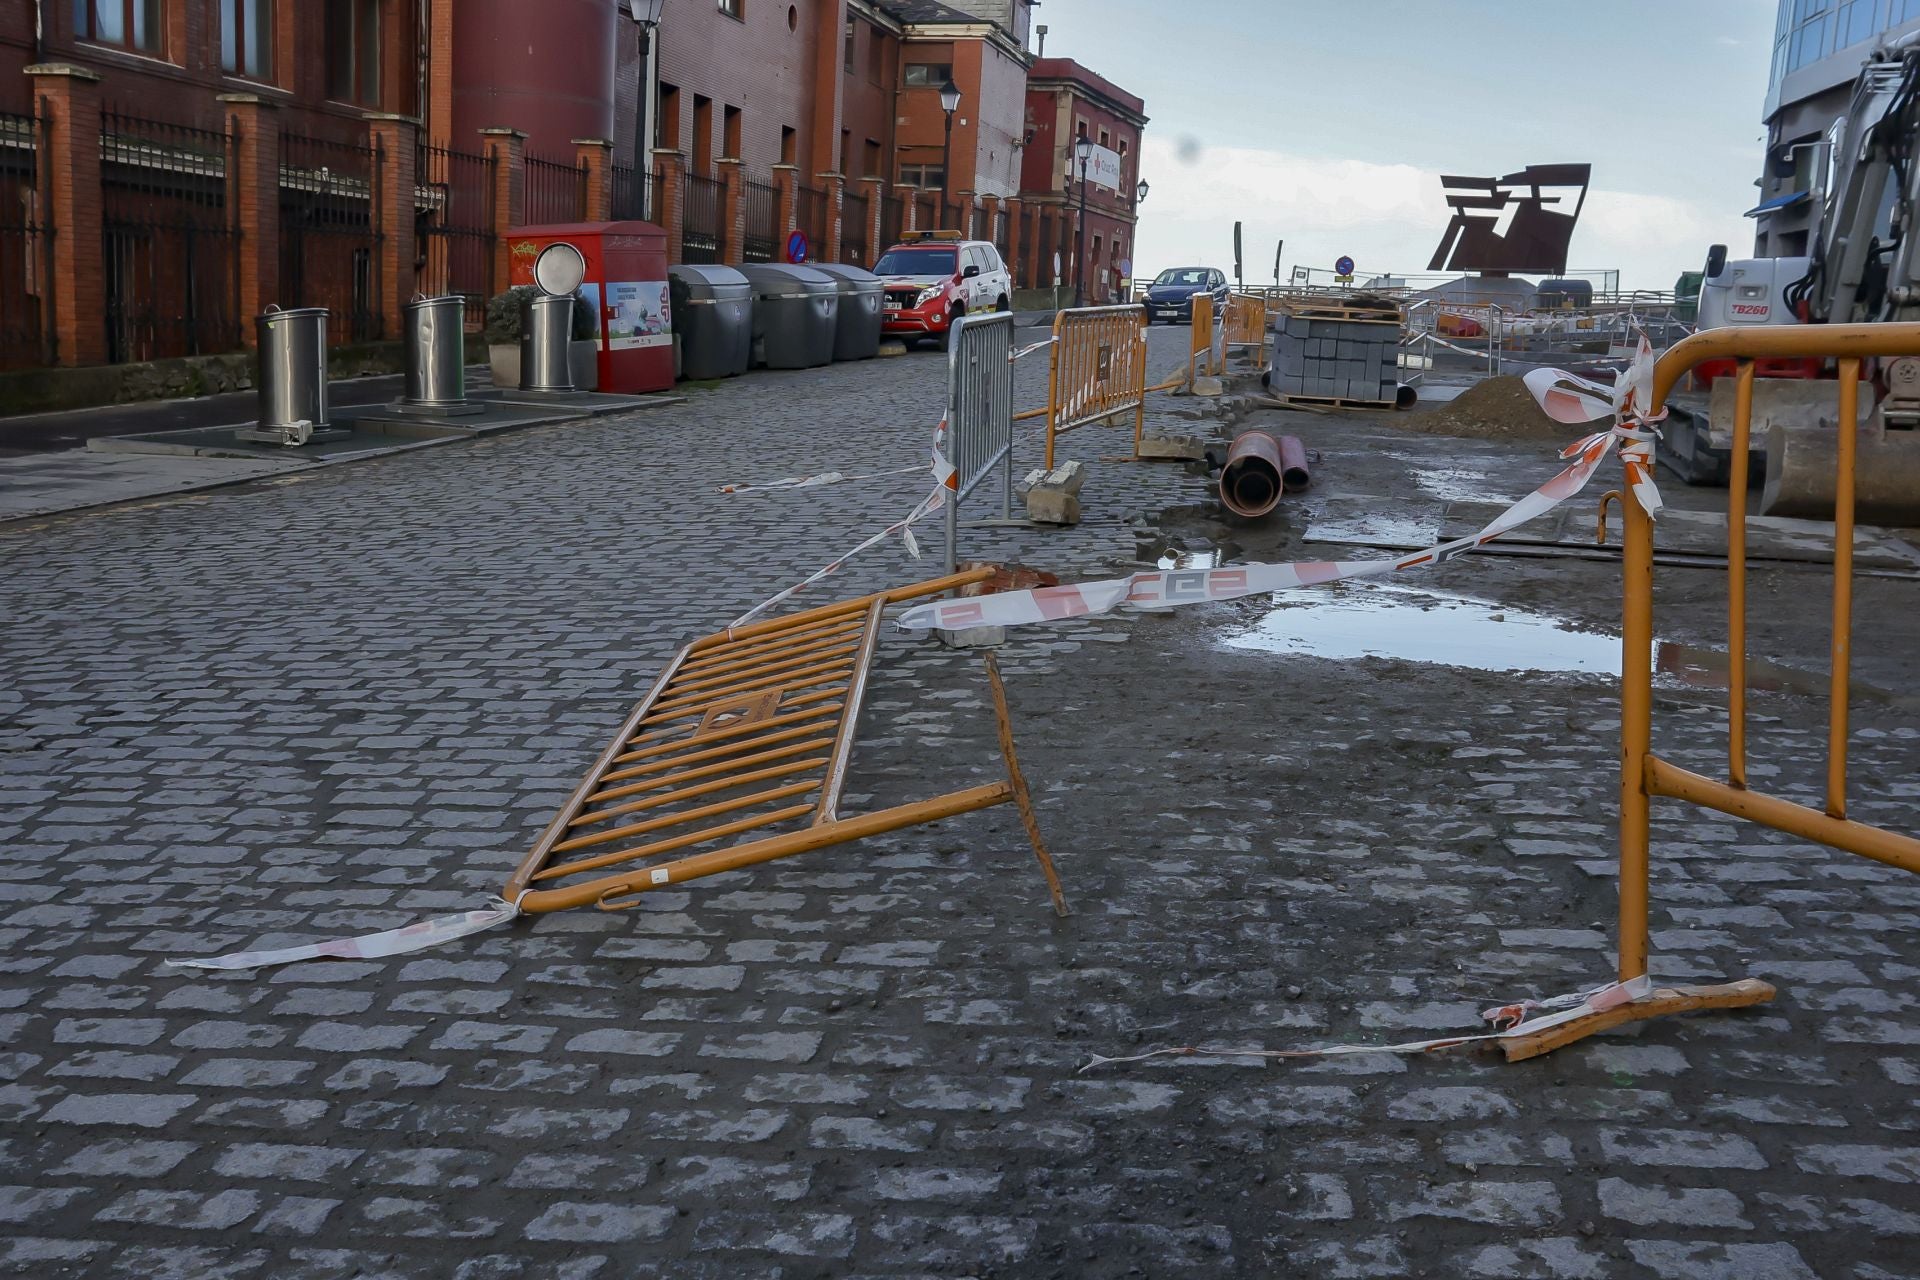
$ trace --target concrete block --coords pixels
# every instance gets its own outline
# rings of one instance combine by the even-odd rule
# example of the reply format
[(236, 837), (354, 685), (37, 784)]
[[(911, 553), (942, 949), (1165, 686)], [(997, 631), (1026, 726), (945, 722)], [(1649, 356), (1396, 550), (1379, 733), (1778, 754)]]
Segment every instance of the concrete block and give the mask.
[(1070, 526), (1079, 524), (1081, 517), (1081, 505), (1077, 496), (1054, 488), (1036, 488), (1027, 495), (1027, 507), (1029, 519), (1039, 523)]
[(1223, 380), (1217, 377), (1202, 375), (1195, 378), (1192, 387), (1192, 394), (1197, 397), (1216, 397), (1224, 394), (1225, 389)]
[(1339, 359), (1348, 360), (1356, 357), (1356, 343), (1350, 338), (1340, 338), (1337, 343), (1336, 355)]
[(1205, 439), (1193, 434), (1162, 429), (1149, 428), (1142, 434), (1137, 454), (1143, 458), (1201, 461), (1205, 459)]
[(997, 647), (1005, 644), (1006, 628), (998, 626), (983, 626), (956, 630), (935, 629), (934, 633), (940, 643), (952, 648), (964, 650)]

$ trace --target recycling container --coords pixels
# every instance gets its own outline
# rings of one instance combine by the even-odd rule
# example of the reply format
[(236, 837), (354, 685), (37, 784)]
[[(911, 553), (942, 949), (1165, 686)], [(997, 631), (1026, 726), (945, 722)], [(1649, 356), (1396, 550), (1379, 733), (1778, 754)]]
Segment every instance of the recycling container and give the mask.
[(656, 225), (641, 220), (541, 225), (512, 229), (508, 234), (510, 285), (533, 284), (550, 293), (570, 293), (578, 287), (596, 318), (598, 391), (628, 394), (671, 390), (674, 380), (666, 233)]
[(673, 331), (680, 339), (683, 377), (700, 380), (724, 378), (744, 374), (750, 366), (753, 339), (754, 289), (744, 274), (726, 266), (685, 264), (668, 268)]
[(876, 356), (882, 333), (884, 290), (880, 278), (860, 267), (842, 264), (813, 263), (814, 269), (835, 279), (839, 290), (839, 298), (834, 357), (837, 361), (868, 359)]
[(441, 408), (463, 405), (466, 400), (464, 376), (465, 298), (459, 295), (415, 299), (402, 305), (406, 364), (403, 404), (413, 408)]
[(520, 366), (520, 391), (571, 392), (575, 390), (570, 359), (575, 298), (571, 295), (534, 294), (523, 299), (521, 309)]
[(328, 309), (321, 307), (282, 309), (272, 305), (256, 319), (260, 374), (258, 393), (259, 429), (276, 432), (304, 420), (317, 432), (328, 426), (327, 341)]
[(839, 288), (835, 279), (812, 267), (769, 263), (744, 265), (738, 269), (754, 289), (753, 334), (755, 361), (773, 369), (797, 369), (826, 365), (834, 359), (838, 318)]

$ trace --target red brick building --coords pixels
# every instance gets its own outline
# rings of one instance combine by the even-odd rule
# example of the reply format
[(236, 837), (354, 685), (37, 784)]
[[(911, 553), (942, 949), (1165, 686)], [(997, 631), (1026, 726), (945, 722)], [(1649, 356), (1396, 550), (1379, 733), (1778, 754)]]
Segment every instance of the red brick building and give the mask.
[[(1144, 119), (1139, 102), (1063, 59), (1037, 64), (1059, 83), (1052, 115), (1028, 92), (1030, 0), (665, 0), (658, 26), (645, 31), (631, 0), (0, 0), (0, 367), (112, 363), (236, 351), (253, 343), (253, 318), (270, 306), (327, 306), (335, 344), (397, 339), (402, 303), (417, 292), (465, 294), (470, 326), (505, 279), (508, 229), (537, 223), (645, 216), (666, 228), (674, 261), (772, 260), (801, 229), (815, 258), (866, 263), (903, 233), (940, 225), (996, 241), (1022, 283), (1040, 283), (1063, 236), (1062, 139), (1081, 122), (1132, 157)], [(1118, 264), (1131, 249), (1131, 159), (1091, 196), (1089, 259)], [(940, 91), (950, 78), (961, 91), (948, 166)]]
[[(1141, 133), (1148, 121), (1143, 102), (1070, 58), (1038, 58), (1029, 70), (1026, 94), (1027, 123), (1031, 139), (1025, 153), (1021, 198), (1038, 223), (1031, 241), (1026, 278), (1039, 282), (1052, 274), (1052, 255), (1059, 253), (1062, 283), (1070, 289), (1079, 278), (1089, 304), (1121, 299), (1124, 280), (1131, 275), (1136, 223)], [(1083, 183), (1074, 148), (1081, 137), (1089, 140), (1095, 149)], [(1085, 254), (1084, 273), (1077, 266), (1083, 187)]]

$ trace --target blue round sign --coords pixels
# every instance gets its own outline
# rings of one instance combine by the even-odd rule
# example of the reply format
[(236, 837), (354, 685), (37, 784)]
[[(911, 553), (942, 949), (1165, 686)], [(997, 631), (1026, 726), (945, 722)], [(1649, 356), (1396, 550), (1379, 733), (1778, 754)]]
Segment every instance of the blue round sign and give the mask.
[(810, 247), (808, 237), (804, 231), (797, 229), (790, 234), (786, 244), (788, 262), (792, 264), (804, 264), (808, 259)]
[(1336, 274), (1343, 276), (1349, 276), (1354, 274), (1355, 266), (1354, 260), (1349, 256), (1344, 255), (1337, 259), (1335, 266)]

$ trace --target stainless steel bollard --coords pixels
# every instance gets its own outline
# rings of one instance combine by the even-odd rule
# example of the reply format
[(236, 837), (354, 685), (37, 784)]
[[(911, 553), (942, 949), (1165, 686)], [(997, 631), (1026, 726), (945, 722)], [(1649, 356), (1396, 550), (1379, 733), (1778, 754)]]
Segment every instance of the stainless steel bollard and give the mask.
[(531, 295), (522, 303), (520, 350), (520, 391), (571, 392), (575, 390), (571, 369), (570, 352), (575, 300), (572, 295)]
[(422, 410), (456, 408), (466, 404), (464, 375), (465, 299), (460, 295), (415, 299), (403, 305), (406, 367), (403, 407)]
[(324, 308), (298, 308), (287, 310), (271, 307), (256, 319), (260, 373), (258, 392), (259, 430), (297, 444), (328, 427), (327, 340), (328, 311)]

